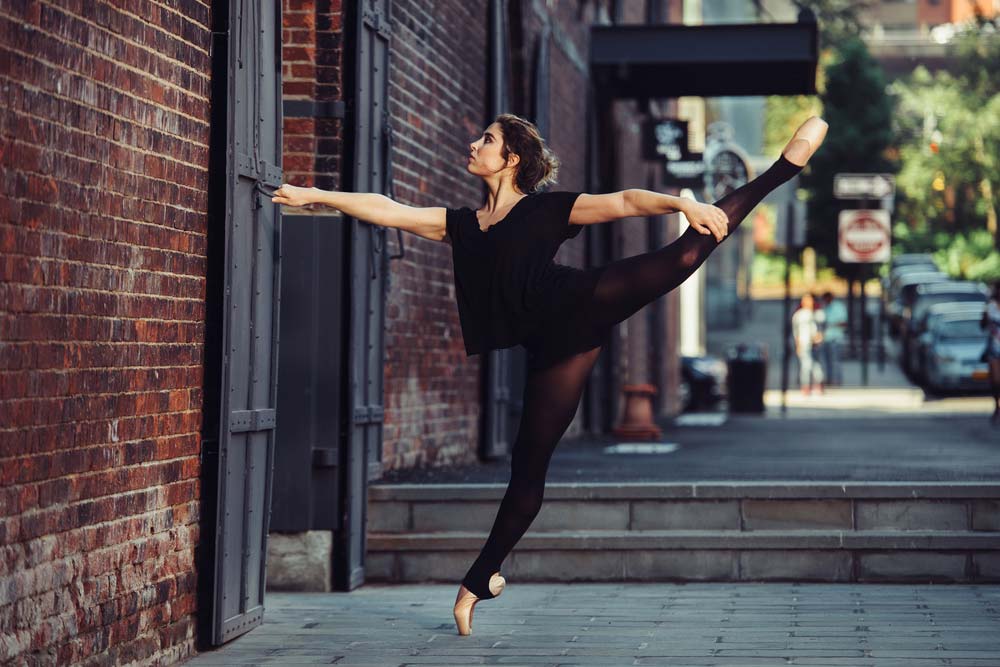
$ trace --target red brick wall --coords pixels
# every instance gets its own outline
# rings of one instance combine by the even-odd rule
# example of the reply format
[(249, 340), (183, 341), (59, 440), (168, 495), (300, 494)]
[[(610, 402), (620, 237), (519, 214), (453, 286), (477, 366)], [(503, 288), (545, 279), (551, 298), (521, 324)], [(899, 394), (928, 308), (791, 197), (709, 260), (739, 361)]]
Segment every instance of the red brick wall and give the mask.
[[(395, 147), (395, 194), (398, 201), (415, 206), (478, 207), (482, 201), (481, 180), (467, 173), (464, 159), (469, 145), (487, 125), (489, 20), (486, 0), (437, 2), (432, 13), (425, 2), (401, 0), (394, 3), (390, 108), (397, 129)], [(407, 260), (394, 262), (387, 321), (386, 416), (383, 458), (385, 469), (475, 462), (481, 418), (481, 356), (465, 356), (454, 293), (450, 246), (407, 235)], [(551, 47), (551, 134), (545, 138), (563, 163), (554, 190), (583, 190), (585, 182), (585, 119), (580, 102), (585, 92), (589, 26), (592, 2), (581, 17), (573, 3), (555, 3), (547, 12), (556, 25)], [(532, 54), (543, 18), (536, 9), (546, 3), (522, 2), (525, 78), (515, 82), (531, 100)], [(581, 265), (585, 245), (582, 236), (564, 245), (556, 261)], [(528, 115), (529, 110), (510, 109)]]
[[(478, 207), (483, 195), (481, 181), (467, 173), (464, 160), (468, 144), (487, 126), (489, 25), (488, 0), (394, 0), (393, 5), (389, 107), (394, 126), (394, 193), (397, 201), (414, 206)], [(382, 465), (387, 469), (475, 462), (482, 416), (481, 356), (466, 357), (455, 301), (450, 246), (406, 234), (406, 259), (391, 262), (391, 285), (386, 306), (385, 421)], [(562, 162), (556, 189), (584, 190), (586, 182), (586, 126), (585, 105), (589, 32), (601, 3), (539, 2), (521, 2), (521, 25), (510, 28), (521, 33), (521, 78), (512, 82), (520, 91), (513, 99), (532, 100), (533, 58), (536, 39), (547, 20), (553, 25), (550, 69), (551, 129), (547, 140)], [(284, 92), (286, 99), (344, 99), (342, 68), (347, 61), (341, 47), (345, 18), (336, 0), (284, 0)], [(285, 179), (298, 185), (340, 188), (340, 120), (285, 119)], [(583, 266), (586, 242), (583, 235), (565, 244), (556, 259), (562, 263)], [(395, 233), (388, 237), (391, 252), (397, 250)], [(632, 22), (641, 22), (645, 3), (637, 3), (641, 15)], [(569, 437), (579, 432), (579, 422), (568, 430)], [(528, 115), (529, 108), (510, 110)], [(315, 211), (336, 215), (334, 210)]]
[[(487, 9), (484, 1), (449, 0), (430, 4), (416, 0), (400, 0), (393, 3), (393, 45), (390, 74), (389, 107), (395, 128), (394, 167), (396, 201), (415, 206), (479, 206), (481, 195), (480, 181), (466, 172), (467, 145), (485, 128), (488, 45)], [(450, 245), (406, 234), (406, 259), (392, 262), (391, 288), (387, 303), (385, 398), (386, 404), (383, 457), (385, 469), (475, 461), (481, 417), (480, 356), (466, 357), (454, 294)]]
[[(282, 0), (282, 93), (285, 100), (343, 100), (343, 33), (345, 17), (341, 0)], [(340, 181), (343, 120), (339, 118), (294, 117), (285, 114), (283, 128), (283, 180), (299, 186), (332, 189), (342, 187)], [(339, 215), (331, 209), (319, 209), (316, 214)]]
[(199, 443), (204, 318), (206, 195), (209, 128), (209, 2), (186, 2), (182, 12), (151, 2), (132, 3), (127, 11), (96, 3), (7, 2), (0, 5), (0, 329), (0, 643), (0, 662), (71, 665), (91, 658), (108, 665), (155, 658), (169, 663), (192, 653), (195, 594), (194, 552), (198, 536)]

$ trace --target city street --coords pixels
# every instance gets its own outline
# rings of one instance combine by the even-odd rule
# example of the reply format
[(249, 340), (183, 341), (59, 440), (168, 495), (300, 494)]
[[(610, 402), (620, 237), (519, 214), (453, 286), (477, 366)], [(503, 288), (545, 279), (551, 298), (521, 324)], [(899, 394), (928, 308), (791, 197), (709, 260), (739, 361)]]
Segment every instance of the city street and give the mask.
[[(1000, 588), (994, 585), (842, 584), (769, 582), (617, 583), (520, 582), (512, 578), (503, 597), (478, 605), (471, 638), (457, 636), (450, 614), (457, 584), (367, 584), (350, 593), (268, 593), (263, 625), (215, 652), (203, 653), (188, 665), (318, 664), (359, 665), (674, 665), (736, 667), (787, 665), (900, 667), (1000, 665)], [(719, 354), (736, 341), (764, 341), (772, 348), (763, 415), (694, 414), (663, 425), (663, 442), (675, 445), (662, 453), (608, 454), (604, 449), (617, 441), (611, 437), (569, 440), (556, 451), (549, 473), (550, 482), (674, 482), (795, 480), (995, 482), (1000, 476), (1000, 432), (989, 425), (991, 398), (982, 396), (931, 397), (909, 383), (890, 358), (881, 372), (872, 359), (868, 386), (862, 386), (858, 361), (845, 363), (845, 385), (818, 396), (788, 391), (786, 412), (781, 409), (779, 340), (780, 302), (755, 303), (753, 319), (737, 330), (710, 332), (709, 351)], [(387, 475), (380, 483), (507, 483), (510, 465), (505, 462)]]
[[(689, 414), (662, 422), (663, 442), (674, 446), (661, 453), (606, 454), (606, 448), (620, 441), (611, 435), (570, 439), (560, 445), (553, 456), (548, 476), (550, 482), (597, 481), (601, 482), (757, 480), (932, 481), (1000, 481), (1000, 430), (989, 423), (993, 400), (987, 395), (934, 396), (911, 384), (894, 361), (894, 344), (888, 340), (885, 368), (879, 370), (874, 353), (869, 361), (868, 386), (862, 385), (860, 360), (844, 361), (844, 386), (829, 388), (823, 395), (802, 395), (795, 380), (796, 364), (790, 362), (786, 410), (782, 412), (781, 371), (781, 301), (755, 301), (751, 317), (738, 329), (709, 331), (708, 352), (723, 357), (730, 346), (742, 342), (764, 342), (769, 350), (764, 414), (728, 414), (722, 409), (709, 413)], [(503, 460), (491, 463), (389, 472), (377, 483), (507, 483), (510, 463)]]
[(743, 667), (802, 665), (834, 667), (996, 667), (1000, 661), (1000, 588), (993, 586), (837, 585), (811, 584), (521, 584), (512, 580), (503, 596), (477, 605), (471, 637), (457, 636), (450, 614), (457, 585), (366, 585), (351, 593), (268, 593), (264, 624), (217, 651), (200, 654), (185, 665), (329, 664), (358, 666), (451, 665), (599, 665), (606, 666), (637, 665)]

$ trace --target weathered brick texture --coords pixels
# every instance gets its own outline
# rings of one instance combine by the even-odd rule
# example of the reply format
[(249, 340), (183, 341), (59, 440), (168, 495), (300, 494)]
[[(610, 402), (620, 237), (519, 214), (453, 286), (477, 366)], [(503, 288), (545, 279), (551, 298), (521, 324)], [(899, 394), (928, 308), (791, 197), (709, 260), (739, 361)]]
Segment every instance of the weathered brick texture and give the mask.
[(171, 663), (193, 652), (195, 592), (194, 553), (198, 536), (199, 462), (202, 386), (210, 79), (209, 2), (130, 3), (127, 9), (70, 0), (65, 2), (0, 2), (0, 244), (0, 662), (18, 664), (123, 664), (133, 661)]

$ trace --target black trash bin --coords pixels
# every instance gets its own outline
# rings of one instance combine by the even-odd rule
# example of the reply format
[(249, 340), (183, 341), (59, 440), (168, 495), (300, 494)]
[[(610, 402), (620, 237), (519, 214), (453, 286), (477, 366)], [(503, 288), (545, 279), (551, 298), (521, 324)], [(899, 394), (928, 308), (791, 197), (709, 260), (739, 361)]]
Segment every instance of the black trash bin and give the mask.
[(727, 353), (728, 377), (727, 383), (728, 393), (728, 406), (730, 412), (750, 412), (761, 413), (765, 412), (764, 399), (768, 353), (767, 346), (762, 343), (744, 343), (730, 347)]

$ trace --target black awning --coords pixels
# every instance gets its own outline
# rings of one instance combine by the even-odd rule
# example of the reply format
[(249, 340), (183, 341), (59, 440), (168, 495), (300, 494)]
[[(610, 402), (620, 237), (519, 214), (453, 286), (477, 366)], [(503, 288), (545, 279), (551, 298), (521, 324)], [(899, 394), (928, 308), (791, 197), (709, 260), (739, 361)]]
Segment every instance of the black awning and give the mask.
[(614, 97), (675, 97), (683, 95), (710, 96), (791, 94), (812, 94), (816, 92), (815, 83), (818, 52), (817, 26), (814, 21), (795, 23), (734, 24), (685, 26), (681, 25), (657, 25), (593, 26), (591, 30), (590, 66), (593, 80), (602, 95), (608, 94)]

